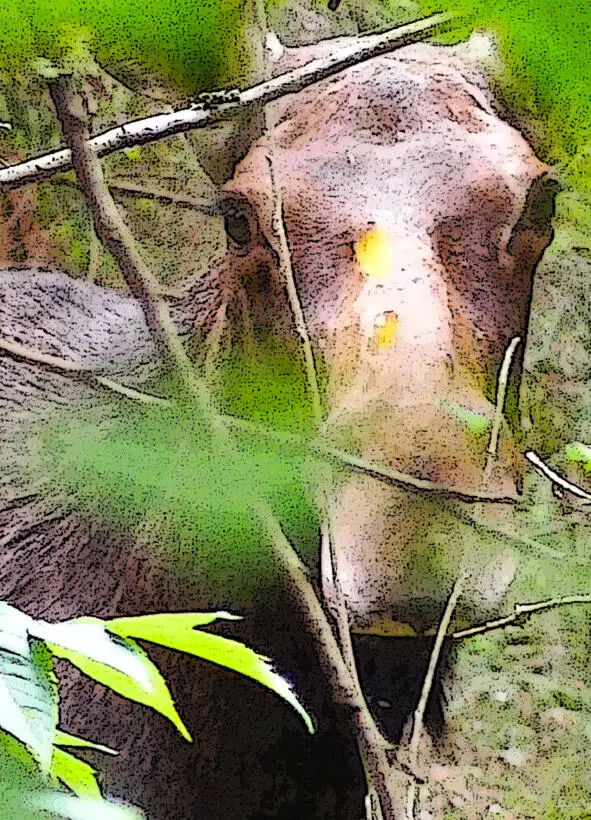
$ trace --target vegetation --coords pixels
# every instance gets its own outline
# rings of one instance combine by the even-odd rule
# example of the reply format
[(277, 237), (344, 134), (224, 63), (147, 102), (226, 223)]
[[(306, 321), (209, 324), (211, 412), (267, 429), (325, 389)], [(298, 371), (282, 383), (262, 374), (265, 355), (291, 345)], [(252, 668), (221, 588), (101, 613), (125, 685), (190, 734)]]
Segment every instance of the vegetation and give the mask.
[[(591, 8), (584, 0), (484, 2), (452, 0), (446, 6), (458, 14), (458, 23), (444, 41), (458, 42), (477, 29), (492, 30), (501, 60), (493, 70), (498, 95), (546, 159), (557, 166), (565, 188), (558, 201), (556, 241), (541, 270), (528, 364), (532, 434), (547, 458), (579, 482), (588, 478), (591, 398), (587, 365), (591, 320), (586, 280), (591, 268), (591, 121), (589, 37)], [(318, 513), (312, 500), (325, 466), (300, 446), (262, 446), (255, 431), (242, 434), (233, 459), (210, 443), (203, 423), (179, 401), (179, 386), (159, 374), (147, 388), (178, 401), (175, 407), (141, 407), (75, 418), (42, 432), (37, 467), (77, 504), (132, 527), (146, 519), (191, 565), (196, 549), (210, 548), (212, 573), (220, 537), (235, 550), (249, 550), (250, 576), (237, 581), (247, 587), (264, 569), (251, 508), (256, 496), (266, 498), (286, 533), (313, 544)], [(60, 145), (61, 137), (49, 104), (45, 80), (73, 71), (97, 88), (93, 130), (160, 110), (163, 101), (183, 101), (206, 89), (249, 84), (259, 77), (260, 7), (245, 21), (239, 0), (197, 4), (192, 0), (99, 0), (4, 0), (0, 14), (0, 119), (12, 125), (0, 134), (0, 155), (12, 162)], [(506, 818), (590, 817), (591, 777), (579, 764), (591, 738), (590, 609), (573, 607), (544, 615), (522, 627), (472, 638), (460, 649), (459, 690), (451, 705), (460, 766), (436, 769), (424, 810), (436, 817), (471, 817), (497, 813)], [(65, 749), (88, 743), (62, 734), (57, 727), (57, 693), (50, 657), (65, 657), (102, 683), (166, 715), (189, 740), (162, 678), (136, 639), (205, 657), (246, 674), (282, 695), (312, 726), (290, 689), (255, 652), (195, 629), (224, 613), (42, 624), (4, 605), (0, 638), (0, 687), (4, 705), (0, 743), (0, 787), (15, 818), (58, 817), (132, 817), (131, 811), (102, 802), (93, 770)], [(522, 562), (514, 593), (517, 600), (533, 600), (591, 590), (586, 511), (554, 496), (548, 482), (531, 477), (521, 507), (503, 525), (509, 541), (517, 547)], [(113, 263), (98, 245), (72, 175), (55, 184), (42, 183), (29, 201), (3, 194), (3, 217), (20, 227), (25, 212), (30, 220), (28, 235), (5, 245), (6, 264), (41, 259), (102, 283), (122, 285)], [(301, 355), (272, 352), (265, 363), (235, 360), (228, 367), (220, 397), (221, 410), (236, 409), (255, 423), (308, 437), (314, 419)], [(176, 205), (129, 193), (121, 198), (140, 244), (170, 286), (210, 264), (219, 247), (219, 230), (204, 217), (201, 233)], [(208, 182), (183, 138), (128, 151), (105, 162), (112, 186), (146, 179), (158, 190), (164, 178), (173, 194), (189, 186), (194, 197), (212, 195)], [(335, 14), (322, 2), (299, 4), (334, 32), (351, 32), (404, 21), (441, 8), (433, 3), (343, 3)], [(287, 0), (268, 2), (268, 18), (288, 30)], [(89, 631), (100, 636), (94, 656), (83, 651)], [(232, 476), (224, 485), (207, 483), (209, 474)], [(14, 688), (14, 663), (25, 676), (22, 688)], [(162, 243), (158, 230), (175, 240)]]
[(80, 817), (130, 820), (141, 815), (134, 811), (103, 801), (94, 768), (66, 749), (90, 748), (116, 756), (117, 751), (65, 733), (58, 728), (59, 692), (51, 658), (64, 658), (90, 677), (128, 699), (136, 701), (159, 712), (172, 722), (188, 743), (192, 739), (179, 714), (164, 679), (137, 640), (196, 656), (224, 666), (254, 679), (286, 699), (300, 714), (312, 733), (312, 721), (295, 698), (287, 682), (275, 673), (267, 660), (238, 642), (200, 631), (217, 620), (235, 618), (227, 613), (176, 613), (111, 619), (81, 618), (54, 624), (32, 618), (5, 603), (0, 603), (0, 694), (3, 715), (0, 720), (0, 791), (3, 797), (3, 816), (10, 820), (41, 820), (48, 815), (73, 820)]

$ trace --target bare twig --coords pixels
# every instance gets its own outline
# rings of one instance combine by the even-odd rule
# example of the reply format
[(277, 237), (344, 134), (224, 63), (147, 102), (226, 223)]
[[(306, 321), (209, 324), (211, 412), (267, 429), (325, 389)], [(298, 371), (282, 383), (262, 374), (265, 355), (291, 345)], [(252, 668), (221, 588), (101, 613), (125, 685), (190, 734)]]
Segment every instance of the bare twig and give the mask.
[(514, 356), (521, 339), (515, 336), (511, 341), (505, 352), (502, 364), (498, 375), (495, 407), (489, 443), (487, 450), (487, 458), (484, 472), (485, 480), (489, 475), (497, 455), (498, 443), (503, 416), (509, 375)]
[(219, 214), (219, 208), (216, 202), (204, 197), (192, 197), (186, 194), (178, 194), (144, 184), (138, 184), (121, 180), (114, 182), (109, 182), (109, 189), (118, 193), (138, 196), (153, 199), (161, 199), (175, 205), (199, 211), (201, 213), (215, 215)]
[(277, 241), (277, 248), (280, 270), (286, 287), (289, 303), (293, 316), (296, 330), (300, 338), (304, 355), (305, 372), (312, 403), (312, 407), (315, 423), (319, 430), (322, 424), (322, 411), (319, 385), (312, 346), (291, 263), (291, 258), (283, 216), (283, 204), (281, 191), (275, 176), (271, 142), (271, 150), (267, 157), (271, 182), (271, 187), (273, 199), (273, 233)]
[[(504, 528), (494, 521), (481, 518), (474, 518), (458, 504), (450, 504), (448, 508), (456, 518), (472, 528), (478, 533), (487, 536), (499, 537), (516, 545), (553, 559), (560, 559), (562, 555), (561, 551), (537, 540), (523, 535), (519, 532), (512, 532)], [(588, 565), (588, 559), (571, 556), (569, 560), (579, 565)]]
[(591, 501), (591, 494), (561, 476), (551, 468), (533, 451), (529, 451), (524, 455), (527, 459), (541, 475), (551, 481), (553, 485), (556, 485), (568, 492), (578, 497), (587, 501)]
[(87, 273), (87, 281), (94, 283), (97, 278), (100, 266), (102, 246), (92, 225), (90, 226), (89, 249), (89, 263)]
[[(351, 636), (348, 611), (339, 578), (338, 559), (331, 530), (329, 512), (329, 490), (330, 472), (324, 467), (320, 490), (321, 523), (320, 528), (321, 543), (320, 558), (323, 596), (335, 622), (339, 647), (355, 690), (362, 723), (358, 727), (357, 741), (366, 776), (368, 804), (366, 810), (369, 820), (385, 820), (390, 817), (389, 806), (393, 806), (397, 796), (398, 783), (393, 784), (391, 774), (393, 761), (388, 758), (386, 751), (388, 745), (378, 729), (366, 701), (359, 679)], [(266, 129), (270, 135), (269, 148), (267, 157), (270, 177), (273, 206), (273, 235), (276, 241), (280, 272), (285, 286), (296, 329), (303, 349), (306, 378), (311, 398), (316, 430), (320, 431), (323, 421), (321, 395), (312, 345), (293, 269), (283, 214), (283, 200), (281, 188), (275, 174), (273, 128), (267, 114)]]
[(0, 338), (0, 349), (14, 358), (20, 359), (47, 367), (50, 369), (81, 376), (87, 374), (93, 375), (92, 369), (84, 365), (51, 355), (45, 354), (30, 347), (26, 346)]
[(514, 605), (514, 612), (504, 617), (488, 621), (482, 624), (452, 633), (450, 637), (458, 640), (468, 638), (508, 626), (518, 624), (530, 617), (532, 614), (563, 606), (577, 604), (591, 604), (591, 593), (577, 594), (551, 599), (544, 601)]
[[(158, 295), (157, 282), (136, 248), (134, 239), (126, 227), (107, 188), (98, 159), (90, 148), (85, 136), (84, 110), (80, 99), (74, 95), (66, 80), (62, 77), (51, 87), (52, 95), (67, 138), (70, 142), (74, 167), (81, 184), (98, 236), (115, 257), (130, 288), (142, 306), (148, 327), (158, 346), (178, 376), (187, 394), (209, 429), (213, 444), (231, 459), (235, 456), (234, 446), (221, 417), (214, 412), (214, 405), (205, 382), (196, 375), (165, 305)], [(361, 693), (336, 641), (326, 616), (301, 560), (287, 539), (267, 502), (254, 489), (251, 499), (254, 511), (268, 540), (279, 573), (285, 577), (292, 597), (324, 671), (326, 684), (334, 704), (342, 708), (358, 738), (362, 754), (379, 795), (385, 820), (393, 820), (398, 814), (396, 796), (400, 788), (401, 773), (393, 769), (388, 758), (388, 746), (376, 732), (375, 725), (364, 703)]]
[(172, 404), (169, 400), (152, 395), (123, 385), (96, 372), (93, 368), (58, 357), (48, 355), (29, 347), (0, 338), (0, 350), (19, 360), (30, 362), (71, 377), (77, 377), (141, 403), (168, 406)]
[[(437, 493), (470, 502), (514, 503), (519, 499), (511, 496), (498, 496), (491, 494), (442, 484), (419, 478), (362, 458), (336, 447), (321, 439), (309, 439), (296, 434), (264, 427), (254, 422), (228, 415), (222, 415), (221, 419), (230, 428), (258, 435), (281, 443), (303, 447), (323, 458), (371, 476), (379, 480), (400, 485), (417, 491)], [(0, 349), (13, 357), (34, 363), (71, 376), (94, 380), (97, 384), (129, 397), (143, 403), (171, 404), (168, 400), (122, 385), (97, 373), (86, 366), (61, 358), (44, 354), (32, 348), (0, 338)], [(517, 536), (508, 536), (517, 540), (524, 541)], [(467, 523), (474, 523), (471, 518)]]
[[(451, 619), (462, 591), (466, 576), (465, 574), (456, 579), (448, 600), (439, 625), (429, 663), (418, 704), (414, 713), (412, 734), (409, 745), (409, 757), (411, 770), (416, 770), (418, 763), (419, 742), (423, 731), (424, 716), (427, 704), (432, 688), (436, 670), (444, 640), (445, 640)], [(407, 805), (406, 812), (407, 820), (413, 820), (417, 789), (417, 782), (411, 782), (408, 787), (407, 794)]]
[[(209, 108), (201, 103), (176, 112), (157, 115), (129, 122), (94, 137), (89, 141), (89, 149), (96, 157), (103, 157), (121, 150), (149, 143), (178, 134), (205, 127), (213, 123), (226, 119), (251, 106), (263, 105), (298, 91), (340, 72), (347, 68), (377, 56), (388, 53), (446, 30), (454, 18), (449, 14), (438, 14), (380, 34), (361, 37), (352, 45), (341, 49), (333, 55), (310, 63), (286, 74), (256, 85), (238, 94), (235, 99)], [(72, 168), (72, 155), (70, 149), (63, 149), (0, 170), (0, 190), (43, 180)]]
[(107, 187), (100, 162), (87, 141), (87, 126), (83, 102), (79, 96), (74, 95), (66, 78), (62, 77), (51, 84), (50, 89), (66, 137), (70, 143), (73, 164), (89, 208), (97, 236), (116, 260), (131, 291), (142, 307), (148, 328), (164, 360), (172, 364), (187, 395), (197, 401), (199, 407), (209, 406), (209, 398), (201, 383), (194, 378), (193, 366), (185, 351), (171, 316), (168, 305), (161, 295), (158, 281), (144, 260)]

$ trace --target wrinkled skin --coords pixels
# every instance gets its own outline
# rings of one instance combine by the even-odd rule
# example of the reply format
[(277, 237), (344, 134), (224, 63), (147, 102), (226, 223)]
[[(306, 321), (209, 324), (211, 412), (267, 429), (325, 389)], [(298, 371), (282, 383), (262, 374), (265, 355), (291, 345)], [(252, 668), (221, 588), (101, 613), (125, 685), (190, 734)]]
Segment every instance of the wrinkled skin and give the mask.
[[(515, 492), (521, 462), (509, 428), (504, 428), (495, 469), (483, 480), (487, 435), (470, 435), (465, 413), (490, 417), (497, 370), (511, 337), (525, 335), (534, 267), (551, 237), (552, 182), (523, 139), (493, 113), (480, 90), (468, 82), (443, 49), (417, 47), (351, 69), (275, 106), (274, 170), (282, 196), (285, 226), (296, 280), (313, 343), (327, 373), (325, 435), (367, 458), (452, 486), (506, 496)], [(156, 652), (197, 745), (189, 748), (159, 716), (148, 713), (69, 673), (62, 712), (63, 728), (122, 750), (119, 759), (98, 761), (107, 793), (145, 806), (149, 818), (358, 818), (363, 816), (362, 772), (353, 743), (329, 703), (310, 644), (297, 628), (289, 601), (277, 588), (254, 603), (243, 624), (224, 630), (254, 644), (289, 673), (322, 728), (317, 738), (308, 737), (298, 718), (274, 697), (250, 683), (195, 662)], [(10, 480), (2, 485), (0, 596), (30, 613), (50, 619), (239, 606), (227, 590), (212, 589), (198, 569), (188, 578), (169, 555), (159, 557), (136, 535), (73, 514), (66, 503), (34, 496), (18, 476), (26, 432), (31, 422), (52, 415), (56, 406), (110, 401), (108, 396), (81, 382), (2, 355), (0, 362), (3, 467)], [(338, 487), (330, 505), (339, 576), (355, 628), (409, 635), (434, 626), (466, 554), (440, 499), (395, 488), (367, 477), (349, 475)], [(2, 337), (88, 365), (98, 365), (113, 378), (136, 387), (150, 374), (156, 357), (138, 306), (131, 300), (50, 272), (6, 272), (0, 276)], [(229, 239), (227, 259), (177, 309), (180, 324), (210, 329), (225, 302), (228, 334), (251, 341), (294, 332), (279, 270), (268, 160), (268, 136), (253, 146), (222, 193)], [(399, 664), (378, 673), (394, 689), (386, 693), (397, 706), (397, 685), (404, 694), (390, 732), (399, 734), (429, 656), (420, 638), (389, 639)], [(494, 554), (484, 559), (467, 554), (479, 566), (479, 583), (469, 584), (464, 614), (489, 612), (500, 601), (514, 569), (510, 557)], [(384, 250), (379, 275), (363, 265), (363, 242), (375, 230)], [(358, 643), (364, 680), (371, 686), (372, 646)], [(287, 54), (281, 68), (308, 60), (327, 46)], [(441, 718), (436, 703), (429, 714), (435, 724)]]

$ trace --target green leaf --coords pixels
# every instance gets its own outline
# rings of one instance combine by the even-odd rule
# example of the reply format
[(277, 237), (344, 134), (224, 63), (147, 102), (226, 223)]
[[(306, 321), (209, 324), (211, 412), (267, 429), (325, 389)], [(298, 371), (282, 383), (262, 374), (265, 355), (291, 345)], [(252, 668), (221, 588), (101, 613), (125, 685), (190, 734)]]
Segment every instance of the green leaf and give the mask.
[(139, 810), (129, 807), (118, 806), (102, 799), (82, 799), (72, 795), (48, 792), (35, 796), (34, 802), (43, 813), (43, 817), (47, 817), (46, 812), (51, 812), (51, 817), (62, 818), (66, 820), (141, 820), (144, 816)]
[(466, 426), (467, 430), (473, 435), (478, 436), (486, 432), (490, 426), (491, 420), (487, 415), (476, 412), (470, 408), (455, 401), (433, 397), (433, 403), (451, 416), (455, 418)]
[(51, 773), (53, 777), (61, 782), (77, 796), (83, 798), (97, 799), (102, 797), (96, 775), (96, 770), (89, 764), (62, 749), (55, 747), (51, 767)]
[(101, 744), (95, 743), (86, 739), (64, 732), (61, 730), (57, 730), (55, 734), (54, 745), (81, 748), (90, 748), (111, 755), (116, 756), (120, 753), (116, 750)]
[(51, 659), (45, 646), (39, 641), (29, 639), (29, 627), (34, 621), (14, 608), (2, 602), (0, 606), (0, 728), (25, 744), (37, 760), (43, 773), (49, 770), (52, 754), (52, 747), (58, 715), (56, 683), (51, 666)]
[(119, 68), (123, 75), (141, 86), (152, 76), (160, 83), (170, 84), (191, 94), (208, 87), (215, 79), (223, 83), (229, 80), (245, 82), (252, 71), (248, 57), (251, 50), (253, 6), (241, 0), (212, 0), (197, 3), (193, 0), (144, 0), (140, 3), (134, 0), (4, 0), (0, 5), (0, 68), (15, 71), (30, 63), (36, 57), (68, 65), (87, 48), (113, 71)]
[(191, 737), (177, 712), (171, 695), (161, 674), (143, 650), (132, 640), (115, 637), (105, 630), (105, 621), (92, 618), (81, 618), (57, 624), (51, 624), (41, 621), (35, 622), (33, 628), (36, 635), (44, 640), (54, 654), (71, 662), (85, 674), (127, 698), (153, 708), (171, 721), (187, 741), (191, 742)]
[(198, 630), (194, 627), (203, 626), (219, 618), (231, 618), (236, 617), (223, 613), (169, 613), (164, 614), (119, 618), (107, 621), (107, 629), (122, 638), (134, 638), (147, 641), (195, 656), (230, 669), (253, 679), (277, 694), (289, 703), (303, 719), (310, 733), (315, 732), (311, 718), (297, 699), (287, 681), (274, 671), (269, 660), (239, 642), (220, 636)]
[(591, 471), (591, 447), (581, 442), (572, 442), (566, 446), (566, 456), (568, 461), (572, 463), (580, 463), (585, 471)]

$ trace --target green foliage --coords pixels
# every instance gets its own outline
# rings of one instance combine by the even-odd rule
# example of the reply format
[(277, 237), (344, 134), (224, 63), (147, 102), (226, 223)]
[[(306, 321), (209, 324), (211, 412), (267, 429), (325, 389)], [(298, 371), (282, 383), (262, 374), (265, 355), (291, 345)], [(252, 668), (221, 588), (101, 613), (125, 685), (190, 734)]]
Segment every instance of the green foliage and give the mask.
[(3, 716), (1, 726), (29, 748), (39, 763), (41, 771), (47, 774), (51, 763), (55, 726), (57, 722), (57, 699), (55, 695), (55, 680), (52, 671), (48, 652), (41, 641), (31, 640), (27, 629), (29, 618), (4, 604), (0, 610), (0, 711)]
[[(175, 562), (211, 561), (212, 568), (222, 563), (248, 562), (241, 570), (258, 585), (268, 560), (268, 548), (252, 513), (255, 495), (266, 497), (288, 532), (309, 535), (316, 513), (312, 502), (316, 463), (302, 446), (270, 443), (265, 437), (246, 433), (239, 436), (232, 457), (219, 450), (195, 408), (178, 403), (168, 407), (144, 405), (116, 400), (111, 409), (90, 414), (66, 414), (52, 425), (47, 425), (38, 433), (40, 460), (35, 475), (50, 477), (51, 488), (85, 513), (104, 517), (129, 531), (145, 533), (149, 542), (174, 551)], [(221, 393), (222, 409), (271, 427), (306, 434), (310, 425), (309, 404), (298, 362), (280, 356), (278, 363), (271, 354), (244, 364), (230, 364)], [(175, 395), (175, 387), (157, 380), (152, 391), (157, 395)]]
[[(91, 618), (82, 618), (58, 624), (38, 623), (28, 629), (44, 640), (49, 649), (55, 656), (68, 660), (90, 677), (126, 698), (150, 707), (167, 717), (176, 727), (186, 740), (191, 741), (191, 737), (176, 710), (174, 702), (163, 677), (144, 651), (132, 640), (117, 639), (108, 633), (102, 620)], [(65, 762), (62, 755), (59, 759), (63, 766)]]
[(205, 614), (183, 613), (148, 615), (130, 618), (119, 618), (108, 621), (107, 626), (109, 631), (124, 638), (134, 638), (154, 643), (204, 659), (225, 667), (251, 678), (273, 691), (289, 703), (301, 716), (310, 732), (314, 731), (312, 721), (295, 697), (287, 681), (273, 671), (269, 660), (240, 643), (220, 636), (197, 630), (196, 626), (204, 626), (219, 618), (234, 618), (226, 613)]
[[(136, 813), (110, 805), (102, 799), (94, 769), (61, 748), (62, 745), (91, 746), (96, 745), (57, 731), (58, 711), (57, 680), (53, 674), (50, 649), (39, 633), (59, 631), (60, 626), (35, 621), (7, 604), (0, 603), (0, 793), (2, 797), (2, 817), (11, 820), (41, 820), (50, 810), (54, 817), (74, 819), (85, 815), (86, 810), (104, 810), (103, 817), (115, 820), (132, 820)], [(59, 784), (63, 784), (72, 794), (60, 791)], [(83, 806), (77, 798), (84, 798)]]
[[(514, 112), (539, 125), (542, 146), (551, 161), (570, 162), (591, 138), (591, 97), (589, 93), (589, 77), (591, 73), (589, 34), (591, 27), (591, 7), (586, 0), (565, 0), (560, 4), (547, 0), (448, 0), (444, 10), (456, 12), (462, 20), (455, 29), (451, 39), (462, 39), (477, 28), (494, 31), (505, 64), (506, 74), (500, 91)], [(582, 170), (580, 157), (568, 170), (574, 184), (589, 187), (589, 161)], [(425, 13), (442, 10), (441, 4), (427, 0), (420, 5)]]
[[(0, 792), (3, 798), (3, 817), (36, 820), (50, 810), (53, 816), (75, 819), (96, 817), (130, 820), (137, 814), (110, 805), (103, 801), (94, 768), (62, 747), (93, 748), (108, 754), (117, 754), (114, 750), (58, 730), (57, 681), (52, 671), (51, 656), (67, 659), (89, 676), (125, 697), (155, 709), (169, 719), (187, 740), (192, 740), (178, 713), (165, 681), (135, 639), (142, 640), (217, 663), (255, 680), (287, 701), (301, 716), (310, 732), (314, 731), (311, 719), (300, 704), (286, 681), (274, 672), (268, 660), (238, 642), (196, 630), (218, 620), (236, 618), (226, 613), (179, 613), (120, 618), (106, 621), (89, 617), (53, 624), (34, 619), (0, 601)], [(63, 784), (71, 794), (59, 791), (58, 784)]]
[(567, 461), (581, 465), (585, 473), (591, 472), (591, 447), (581, 442), (573, 442), (566, 446), (566, 455)]
[(69, 70), (89, 54), (110, 67), (124, 63), (142, 67), (144, 71), (154, 75), (160, 83), (169, 84), (188, 96), (213, 85), (244, 82), (250, 75), (248, 56), (251, 47), (252, 17), (242, 0), (211, 0), (197, 3), (192, 0), (146, 0), (140, 3), (133, 0), (5, 0), (0, 8), (0, 68), (12, 72), (34, 65), (43, 76), (50, 77), (62, 70)]

